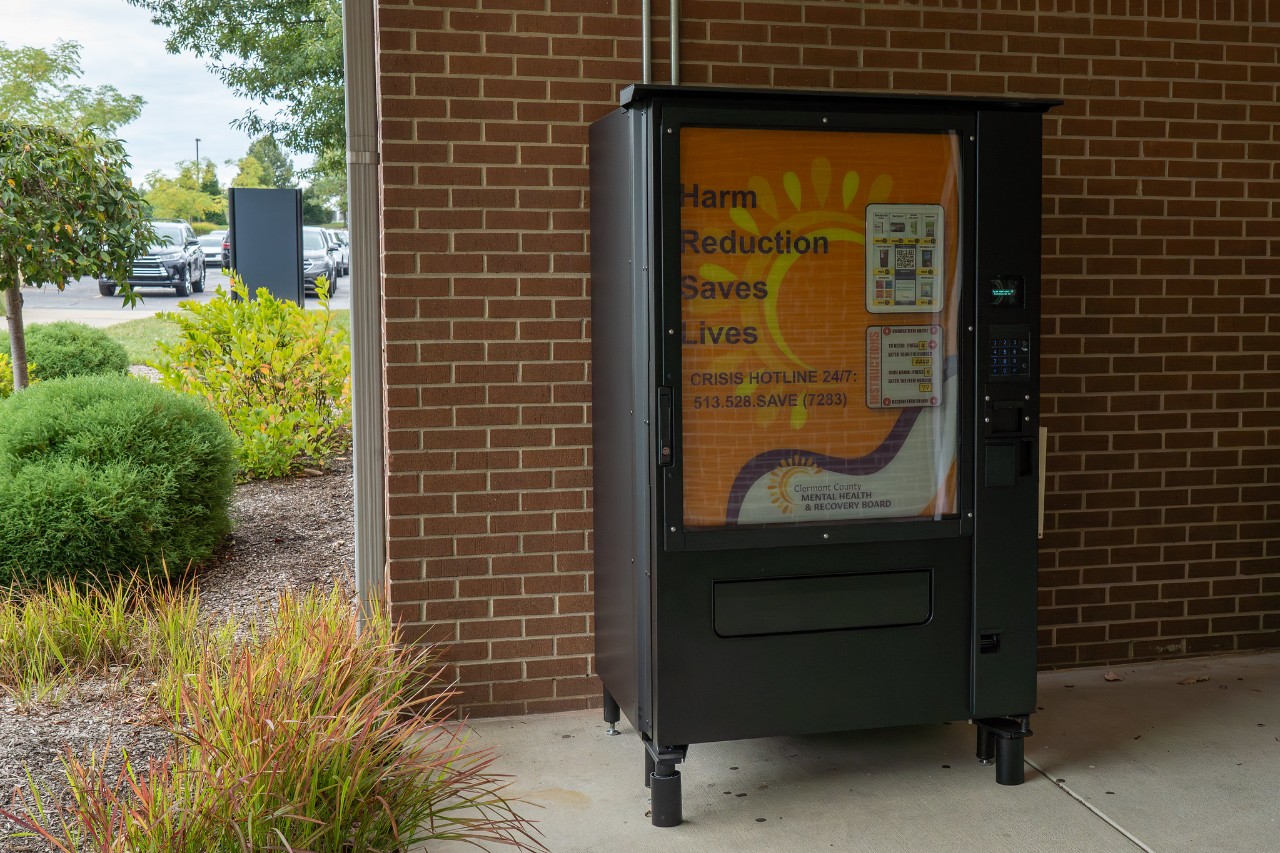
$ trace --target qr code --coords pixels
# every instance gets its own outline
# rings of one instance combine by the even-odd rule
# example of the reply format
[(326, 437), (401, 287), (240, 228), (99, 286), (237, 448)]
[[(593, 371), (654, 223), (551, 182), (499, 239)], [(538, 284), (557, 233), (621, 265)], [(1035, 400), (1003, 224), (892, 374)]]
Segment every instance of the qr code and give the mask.
[(913, 245), (908, 247), (897, 247), (895, 251), (895, 268), (900, 270), (903, 269), (914, 269), (916, 266), (916, 251)]

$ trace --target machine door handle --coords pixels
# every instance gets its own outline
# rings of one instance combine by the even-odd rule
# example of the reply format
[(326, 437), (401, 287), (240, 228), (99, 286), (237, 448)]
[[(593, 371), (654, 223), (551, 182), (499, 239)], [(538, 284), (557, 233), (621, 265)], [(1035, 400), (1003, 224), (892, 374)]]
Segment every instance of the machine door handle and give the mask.
[(669, 466), (673, 464), (674, 458), (674, 426), (673, 393), (670, 387), (663, 386), (658, 388), (658, 465), (663, 466)]

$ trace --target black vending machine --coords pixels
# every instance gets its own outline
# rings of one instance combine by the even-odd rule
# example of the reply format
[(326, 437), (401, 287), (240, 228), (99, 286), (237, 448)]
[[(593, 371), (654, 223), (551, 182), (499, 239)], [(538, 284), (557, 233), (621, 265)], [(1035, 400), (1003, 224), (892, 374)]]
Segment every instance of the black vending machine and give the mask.
[(976, 722), (978, 755), (1005, 785), (1022, 782), (1022, 742), (1036, 698), (1038, 356), (1042, 115), (1055, 101), (742, 90), (636, 85), (623, 91), (621, 108), (593, 124), (590, 133), (596, 640), (597, 668), (605, 686), (605, 720), (625, 715), (643, 739), (655, 826), (681, 822), (679, 771), (691, 743), (963, 720)]

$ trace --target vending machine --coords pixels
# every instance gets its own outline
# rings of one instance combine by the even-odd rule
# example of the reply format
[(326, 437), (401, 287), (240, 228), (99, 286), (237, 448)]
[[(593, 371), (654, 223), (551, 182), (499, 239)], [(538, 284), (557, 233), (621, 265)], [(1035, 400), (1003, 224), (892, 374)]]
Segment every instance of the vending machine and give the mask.
[(681, 822), (679, 770), (691, 744), (731, 739), (967, 720), (976, 724), (978, 758), (995, 764), (1002, 785), (1022, 782), (1022, 742), (1035, 706), (1041, 118), (1055, 101), (870, 95), (634, 85), (623, 92), (621, 108), (593, 124), (590, 132), (596, 652), (610, 730), (623, 712), (643, 740), (655, 826)]

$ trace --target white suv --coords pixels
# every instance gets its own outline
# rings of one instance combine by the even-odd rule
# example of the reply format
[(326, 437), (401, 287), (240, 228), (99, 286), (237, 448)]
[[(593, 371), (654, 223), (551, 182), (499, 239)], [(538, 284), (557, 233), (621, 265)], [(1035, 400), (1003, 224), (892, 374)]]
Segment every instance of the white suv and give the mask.
[(337, 266), (337, 274), (341, 276), (350, 275), (350, 248), (349, 239), (346, 231), (331, 229), (325, 229), (326, 233), (337, 248), (336, 258)]

